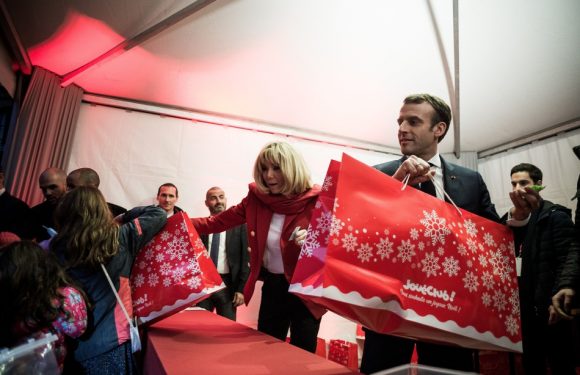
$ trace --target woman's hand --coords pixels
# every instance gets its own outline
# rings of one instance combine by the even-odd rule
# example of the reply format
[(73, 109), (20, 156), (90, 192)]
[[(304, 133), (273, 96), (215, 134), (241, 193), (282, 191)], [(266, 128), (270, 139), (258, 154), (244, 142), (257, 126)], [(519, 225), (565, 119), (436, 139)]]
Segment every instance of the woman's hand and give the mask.
[(233, 303), (234, 307), (237, 307), (243, 304), (244, 304), (244, 296), (242, 293), (236, 292), (234, 294)]
[(294, 240), (296, 244), (300, 247), (303, 245), (307, 235), (307, 230), (305, 229), (298, 229), (296, 232)]

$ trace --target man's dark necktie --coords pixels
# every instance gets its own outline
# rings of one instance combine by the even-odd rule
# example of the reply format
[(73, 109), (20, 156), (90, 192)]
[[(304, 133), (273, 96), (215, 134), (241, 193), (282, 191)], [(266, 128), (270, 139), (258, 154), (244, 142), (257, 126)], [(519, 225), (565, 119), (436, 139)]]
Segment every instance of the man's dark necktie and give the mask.
[(420, 185), (419, 189), (424, 192), (432, 196), (437, 197), (436, 192), (435, 186), (431, 180), (427, 180), (429, 181), (422, 182)]
[(212, 240), (210, 252), (210, 257), (216, 267), (217, 267), (218, 258), (220, 241), (220, 233), (214, 233), (212, 236)]

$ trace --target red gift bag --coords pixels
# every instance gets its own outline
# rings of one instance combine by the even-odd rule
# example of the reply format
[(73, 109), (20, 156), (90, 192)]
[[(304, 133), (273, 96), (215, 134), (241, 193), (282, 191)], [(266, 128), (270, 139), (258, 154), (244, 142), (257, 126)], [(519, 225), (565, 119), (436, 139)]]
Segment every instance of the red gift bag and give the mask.
[(290, 291), (376, 331), (406, 337), (479, 349), (521, 351), (521, 339), (518, 289), (513, 248), (513, 237), (509, 228), (463, 210), (458, 211), (454, 206), (411, 187), (402, 190), (402, 183), (344, 154), (342, 163), (331, 162), (291, 283)]
[(349, 342), (344, 340), (333, 339), (329, 341), (329, 350), (328, 359), (335, 362), (343, 365), (353, 370), (358, 370), (358, 347), (356, 343)]
[[(480, 351), (478, 356), (479, 362), (479, 373), (483, 375), (510, 375), (512, 365), (516, 368), (515, 363), (511, 364), (510, 361), (510, 353), (494, 351)], [(520, 373), (517, 370), (516, 373)]]
[(179, 212), (168, 219), (164, 227), (139, 253), (134, 263), (130, 278), (132, 293), (134, 315), (140, 318), (142, 323), (151, 323), (178, 312), (206, 298), (213, 293), (225, 287), (199, 236), (193, 227), (189, 218), (184, 212)]

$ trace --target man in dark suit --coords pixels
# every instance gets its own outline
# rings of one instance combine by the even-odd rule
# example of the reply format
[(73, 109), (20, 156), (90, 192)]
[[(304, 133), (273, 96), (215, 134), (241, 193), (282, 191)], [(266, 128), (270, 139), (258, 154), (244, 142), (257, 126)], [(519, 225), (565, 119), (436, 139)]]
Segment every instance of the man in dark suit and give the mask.
[(0, 232), (10, 232), (18, 235), (18, 237), (26, 239), (32, 239), (34, 236), (33, 223), (29, 206), (21, 200), (11, 195), (5, 188), (5, 174), (0, 166)]
[[(86, 186), (98, 188), (100, 184), (100, 179), (98, 173), (94, 170), (90, 168), (86, 167), (74, 170), (68, 174), (67, 179), (66, 177), (67, 190), (71, 190), (77, 187), (82, 186)], [(107, 202), (108, 207), (111, 212), (113, 217), (116, 217), (128, 211), (124, 208), (115, 204)]]
[[(409, 184), (441, 199), (445, 199), (444, 193), (433, 186), (430, 175), (442, 186), (457, 206), (478, 215), (496, 221), (500, 221), (494, 206), (491, 202), (488, 190), (481, 176), (478, 172), (447, 162), (439, 155), (438, 144), (447, 133), (451, 120), (451, 111), (448, 105), (441, 99), (428, 94), (410, 95), (405, 99), (398, 118), (398, 137), (403, 158), (375, 166), (379, 170), (401, 181), (409, 174)], [(413, 351), (413, 347), (416, 342), (420, 364), (466, 371), (473, 371), (476, 358), (473, 351), (465, 348), (416, 341), (375, 332), (365, 328), (365, 339), (361, 369), (362, 373), (371, 373), (409, 363)]]
[(57, 205), (61, 198), (66, 192), (66, 173), (60, 168), (51, 167), (43, 171), (39, 178), (39, 186), (45, 198), (45, 201), (31, 208), (33, 220), (39, 229), (36, 238), (38, 241), (47, 240), (54, 234), (55, 226), (53, 215)]
[[(213, 294), (207, 299), (200, 302), (198, 306), (210, 311), (216, 310), (217, 314), (236, 321), (236, 308), (244, 303), (243, 290), (249, 275), (249, 260), (246, 225), (242, 225), (229, 230), (224, 233), (214, 234), (210, 237), (206, 235), (200, 236), (225, 284), (226, 288)], [(205, 203), (213, 217), (226, 209), (227, 199), (223, 190), (218, 187), (212, 187), (207, 191)]]

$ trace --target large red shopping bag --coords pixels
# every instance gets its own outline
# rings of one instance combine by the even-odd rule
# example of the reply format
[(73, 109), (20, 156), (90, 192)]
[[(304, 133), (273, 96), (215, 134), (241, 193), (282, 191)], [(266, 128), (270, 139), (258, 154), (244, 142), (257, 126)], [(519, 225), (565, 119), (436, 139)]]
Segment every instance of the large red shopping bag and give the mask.
[(478, 349), (521, 351), (521, 338), (518, 289), (513, 248), (513, 237), (509, 228), (478, 216), (410, 187), (403, 189), (402, 183), (344, 154), (341, 163), (331, 162), (291, 283), (290, 291), (378, 332), (428, 341), (452, 344)]
[(225, 286), (199, 236), (193, 227), (189, 218), (183, 211), (170, 217), (164, 227), (139, 253), (134, 263), (130, 279), (131, 283), (134, 315), (140, 318), (141, 322), (149, 324), (178, 312), (208, 297), (213, 293), (226, 287)]

